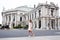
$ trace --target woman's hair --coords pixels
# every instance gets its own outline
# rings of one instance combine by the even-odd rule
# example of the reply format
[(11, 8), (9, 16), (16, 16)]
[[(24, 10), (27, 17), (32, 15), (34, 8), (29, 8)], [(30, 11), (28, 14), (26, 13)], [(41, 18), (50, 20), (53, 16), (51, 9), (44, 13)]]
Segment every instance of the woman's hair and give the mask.
[(31, 22), (32, 22), (32, 20), (28, 20)]

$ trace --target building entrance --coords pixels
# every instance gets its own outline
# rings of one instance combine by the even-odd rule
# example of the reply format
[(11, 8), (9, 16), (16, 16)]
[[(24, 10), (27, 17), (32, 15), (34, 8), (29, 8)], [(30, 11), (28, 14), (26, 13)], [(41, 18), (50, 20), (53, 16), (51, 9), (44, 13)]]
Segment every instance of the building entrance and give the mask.
[(41, 28), (41, 20), (39, 20), (39, 28)]
[(51, 21), (51, 28), (54, 29), (55, 29), (55, 20), (53, 18)]

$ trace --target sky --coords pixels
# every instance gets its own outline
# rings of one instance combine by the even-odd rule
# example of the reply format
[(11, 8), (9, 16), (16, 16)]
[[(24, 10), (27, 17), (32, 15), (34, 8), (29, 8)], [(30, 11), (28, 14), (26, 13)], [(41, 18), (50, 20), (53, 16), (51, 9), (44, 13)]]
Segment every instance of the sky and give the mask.
[[(4, 7), (6, 11), (8, 9), (13, 9), (17, 7), (27, 5), (29, 7), (34, 7), (34, 3), (36, 5), (38, 5), (38, 3), (46, 3), (46, 1), (47, 1), (48, 5), (50, 2), (54, 2), (56, 5), (57, 3), (60, 8), (60, 0), (5, 0), (0, 0), (0, 24), (2, 24), (2, 17), (1, 13), (3, 10)], [(59, 12), (60, 14), (60, 10), (59, 8)]]

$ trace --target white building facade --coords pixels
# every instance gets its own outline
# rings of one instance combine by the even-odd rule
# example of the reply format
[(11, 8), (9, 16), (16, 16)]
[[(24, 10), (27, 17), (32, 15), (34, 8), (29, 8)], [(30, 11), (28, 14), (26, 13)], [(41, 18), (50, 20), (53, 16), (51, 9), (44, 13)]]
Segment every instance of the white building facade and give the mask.
[(9, 25), (10, 28), (13, 28), (13, 26), (18, 26), (16, 25), (21, 24), (28, 25), (28, 23), (31, 18), (32, 22), (33, 29), (38, 29), (42, 30), (46, 29), (47, 30), (51, 29), (52, 31), (52, 29), (55, 30), (60, 29), (60, 25), (58, 24), (60, 24), (59, 11), (59, 7), (57, 6), (53, 3), (48, 4), (46, 3), (47, 4), (39, 3), (36, 8), (34, 5), (34, 8), (32, 8), (25, 6), (18, 7), (14, 9), (8, 10), (3, 11), (2, 14), (2, 21), (3, 19), (2, 24), (5, 25)]

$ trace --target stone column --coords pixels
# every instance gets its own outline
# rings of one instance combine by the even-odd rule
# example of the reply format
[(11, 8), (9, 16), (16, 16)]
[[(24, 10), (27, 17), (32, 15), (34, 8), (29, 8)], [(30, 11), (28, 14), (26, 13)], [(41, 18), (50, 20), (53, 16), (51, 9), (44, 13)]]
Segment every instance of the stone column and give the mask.
[(52, 28), (51, 23), (51, 19), (49, 19), (49, 25), (50, 23), (49, 27), (50, 31)]
[(5, 19), (5, 21), (4, 19), (6, 25), (6, 16), (4, 17)]
[(47, 17), (45, 21), (46, 27), (47, 31), (49, 28), (48, 27), (49, 19)]
[(47, 29), (49, 30), (50, 25), (49, 24), (49, 20), (48, 18)]
[(15, 27), (16, 25), (16, 13), (15, 15)]
[(55, 19), (55, 27), (53, 28), (57, 29), (57, 19)]
[(22, 21), (26, 21), (25, 20), (24, 16), (20, 16), (22, 17)]
[(3, 22), (4, 20), (4, 26), (6, 22), (5, 20), (5, 16), (4, 14), (4, 18)]
[(45, 18), (42, 18), (41, 21), (41, 29), (44, 29), (42, 30), (46, 29), (45, 22)]
[(8, 16), (8, 26), (9, 24), (9, 14)]
[(17, 21), (16, 24), (18, 25), (20, 22), (20, 12), (17, 12), (16, 17), (17, 18), (16, 21)]
[(33, 20), (33, 29), (35, 29), (35, 24)]
[(49, 17), (48, 20), (48, 25), (47, 23), (48, 29), (51, 29), (51, 26), (50, 28), (51, 24), (50, 25), (51, 22)]
[(26, 14), (26, 18), (28, 21), (28, 16)]
[(3, 20), (5, 20), (3, 15), (2, 17), (2, 25), (4, 25), (5, 21)]
[(9, 21), (9, 16), (7, 16), (7, 26)]
[(7, 15), (5, 16), (6, 22), (7, 25)]
[(3, 25), (3, 14), (2, 16), (2, 27)]
[(59, 24), (58, 19), (58, 17), (56, 21), (57, 21), (56, 25), (57, 23), (56, 27), (57, 25), (57, 31), (59, 29), (58, 26), (58, 22)]
[(11, 18), (10, 25), (9, 26), (11, 30), (13, 27), (13, 15), (11, 13)]
[(35, 21), (38, 23), (36, 23), (37, 25), (37, 29), (39, 29), (39, 20)]
[(60, 31), (60, 18), (58, 21), (58, 27)]
[(29, 15), (29, 21), (30, 19), (30, 13)]
[(58, 18), (57, 20), (57, 30), (59, 30), (60, 28), (60, 23), (59, 25), (60, 21)]
[(32, 12), (31, 14), (31, 21), (32, 19)]

